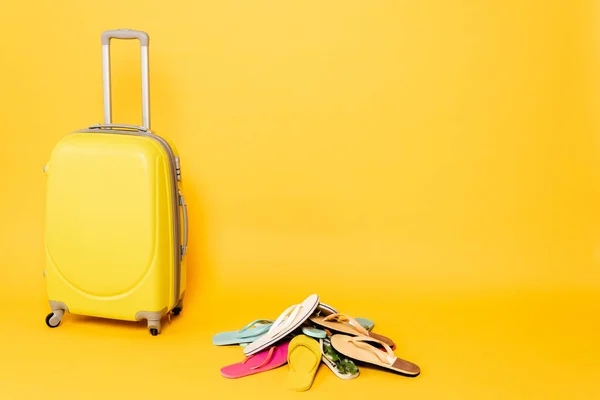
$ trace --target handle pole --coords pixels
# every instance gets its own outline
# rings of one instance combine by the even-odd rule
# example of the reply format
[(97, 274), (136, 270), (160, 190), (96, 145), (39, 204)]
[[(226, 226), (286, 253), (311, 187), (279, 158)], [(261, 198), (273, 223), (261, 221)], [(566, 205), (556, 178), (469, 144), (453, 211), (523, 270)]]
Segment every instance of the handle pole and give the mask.
[(112, 124), (111, 93), (111, 84), (110, 61), (110, 52), (109, 45), (102, 44), (102, 61), (103, 83), (104, 115), (104, 124)]
[(141, 46), (141, 65), (142, 87), (142, 124), (146, 129), (150, 129), (150, 116), (149, 93), (149, 65), (148, 45), (144, 46)]
[(142, 88), (142, 126), (147, 129), (150, 129), (150, 115), (149, 92), (149, 38), (147, 33), (141, 31), (123, 29), (119, 30), (111, 30), (103, 32), (101, 36), (102, 44), (102, 60), (103, 82), (104, 116), (104, 124), (112, 124), (112, 107), (110, 57), (110, 43), (111, 39), (136, 39), (140, 41), (140, 45)]

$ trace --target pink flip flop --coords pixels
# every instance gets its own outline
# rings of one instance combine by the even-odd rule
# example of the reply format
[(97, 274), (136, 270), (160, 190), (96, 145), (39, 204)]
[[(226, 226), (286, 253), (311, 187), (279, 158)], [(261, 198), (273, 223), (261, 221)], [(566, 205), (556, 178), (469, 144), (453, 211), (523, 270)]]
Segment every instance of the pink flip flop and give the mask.
[(243, 377), (270, 370), (280, 367), (286, 364), (287, 362), (289, 340), (284, 342), (281, 342), (262, 351), (247, 357), (244, 361), (221, 368), (221, 373), (225, 378), (234, 379)]

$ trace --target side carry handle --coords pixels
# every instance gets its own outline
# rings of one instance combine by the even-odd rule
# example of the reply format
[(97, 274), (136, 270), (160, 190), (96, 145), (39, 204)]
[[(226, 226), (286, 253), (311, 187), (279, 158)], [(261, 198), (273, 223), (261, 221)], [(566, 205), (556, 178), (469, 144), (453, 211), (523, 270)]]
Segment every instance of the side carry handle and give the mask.
[(107, 30), (101, 34), (102, 52), (103, 88), (104, 102), (104, 124), (108, 125), (112, 124), (111, 78), (110, 69), (110, 43), (111, 39), (122, 39), (126, 40), (135, 39), (140, 40), (141, 54), (142, 97), (142, 125), (146, 130), (150, 129), (149, 85), (149, 58), (148, 54), (149, 40), (149, 36), (146, 32), (127, 29), (118, 29), (116, 30)]
[(183, 209), (184, 227), (184, 237), (183, 244), (181, 247), (181, 255), (182, 259), (186, 254), (187, 252), (188, 242), (188, 221), (187, 206), (185, 202), (183, 194), (179, 191), (180, 203), (180, 207), (181, 205)]

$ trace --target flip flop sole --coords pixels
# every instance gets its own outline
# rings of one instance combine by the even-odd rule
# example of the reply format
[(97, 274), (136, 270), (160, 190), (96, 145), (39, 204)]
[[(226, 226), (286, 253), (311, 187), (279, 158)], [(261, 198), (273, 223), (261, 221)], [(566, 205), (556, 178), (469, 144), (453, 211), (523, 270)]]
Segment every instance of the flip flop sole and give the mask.
[(302, 329), (302, 333), (310, 337), (317, 339), (322, 339), (327, 337), (327, 332), (321, 329), (309, 327), (303, 327)]
[[(354, 374), (342, 374), (336, 367), (334, 362), (328, 358), (325, 352), (324, 348), (325, 344), (324, 340), (320, 340), (320, 345), (322, 356), (322, 361), (335, 375), (341, 379), (348, 380), (357, 378), (360, 374), (360, 370)], [(330, 341), (328, 345), (331, 345)]]
[(349, 380), (357, 378), (359, 375), (359, 373), (353, 374), (342, 374), (336, 369), (334, 364), (328, 359), (324, 356), (322, 358), (323, 363), (333, 372), (331, 373), (335, 374), (339, 379)]
[(323, 312), (324, 312), (325, 315), (334, 314), (338, 313), (338, 311), (332, 307), (324, 303), (320, 303), (317, 309)]
[(282, 366), (287, 363), (287, 358), (289, 342), (284, 342), (276, 346), (270, 360), (265, 365), (258, 367), (260, 365), (267, 359), (269, 350), (265, 350), (257, 354), (251, 359), (245, 362), (241, 362), (224, 367), (221, 370), (221, 375), (230, 379), (235, 379), (244, 377), (271, 370)]
[(357, 318), (354, 319), (361, 324), (367, 331), (371, 331), (374, 327), (374, 322), (371, 320), (370, 319), (357, 317)]
[(224, 346), (240, 344), (245, 343), (250, 343), (258, 339), (266, 333), (266, 332), (261, 333), (254, 336), (250, 336), (241, 338), (237, 336), (239, 332), (235, 331), (230, 332), (225, 332), (217, 334), (212, 338), (212, 343), (217, 346)]
[(292, 340), (288, 348), (288, 355), (287, 359), (290, 368), (288, 373), (287, 382), (288, 387), (292, 390), (299, 391), (306, 391), (312, 386), (317, 371), (322, 359), (322, 355), (319, 343), (314, 339), (304, 335), (299, 335)]

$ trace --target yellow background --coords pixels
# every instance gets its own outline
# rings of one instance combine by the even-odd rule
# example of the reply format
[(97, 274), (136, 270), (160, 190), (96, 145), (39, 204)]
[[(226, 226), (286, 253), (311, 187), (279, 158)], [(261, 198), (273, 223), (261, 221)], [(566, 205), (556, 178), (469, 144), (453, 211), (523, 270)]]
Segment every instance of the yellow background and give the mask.
[[(422, 376), (410, 379), (363, 367), (357, 381), (341, 381), (322, 365), (308, 398), (342, 398), (468, 399), (600, 398), (598, 328), (600, 305), (598, 158), (598, 10), (591, 1), (212, 1), (40, 1), (4, 3), (0, 17), (1, 194), (0, 199), (0, 303), (4, 307), (0, 332), (0, 399), (75, 398), (196, 398), (231, 395), (268, 400), (292, 395), (285, 387), (286, 368), (235, 381), (220, 377), (219, 367), (242, 360), (240, 347), (214, 348), (209, 339), (217, 332), (240, 328), (255, 318), (272, 318), (313, 292), (343, 312), (375, 320), (375, 329), (398, 342), (397, 354), (422, 366)], [(179, 149), (191, 224), (187, 297), (184, 313), (154, 339), (143, 326), (67, 316), (59, 328), (51, 331), (43, 322), (48, 310), (42, 274), (45, 177), (41, 172), (54, 144), (66, 133), (102, 121), (100, 32), (123, 27), (146, 30), (150, 35), (152, 129), (173, 140)], [(141, 123), (137, 42), (118, 42), (113, 45), (114, 121)]]

